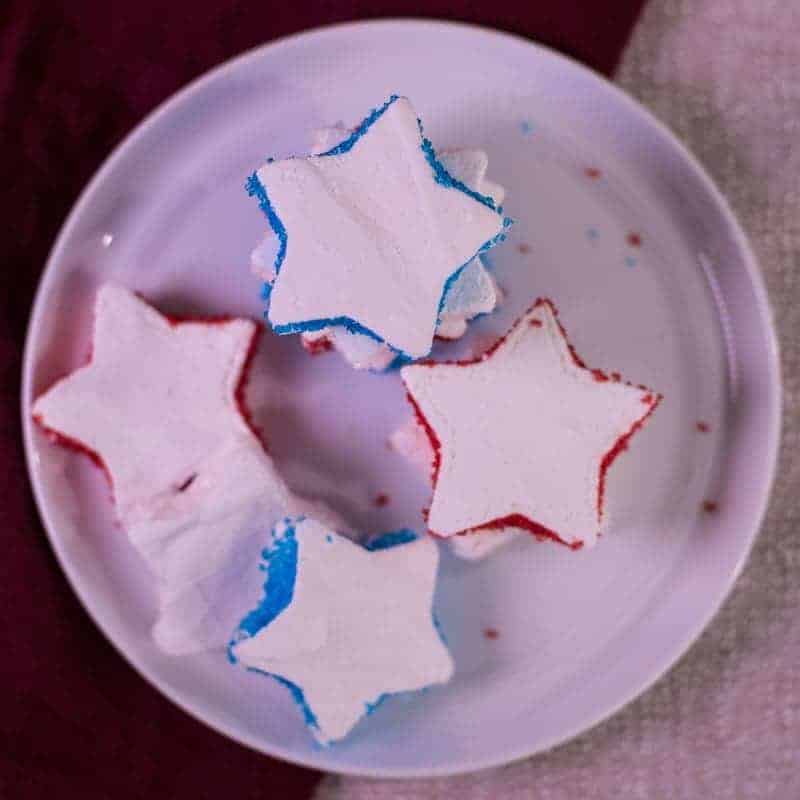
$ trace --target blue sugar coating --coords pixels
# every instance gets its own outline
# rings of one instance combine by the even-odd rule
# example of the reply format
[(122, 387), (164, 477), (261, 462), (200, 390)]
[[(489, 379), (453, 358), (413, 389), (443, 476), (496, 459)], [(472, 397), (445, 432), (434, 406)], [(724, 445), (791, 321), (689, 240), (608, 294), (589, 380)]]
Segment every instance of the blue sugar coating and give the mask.
[(305, 724), (309, 727), (319, 729), (318, 722), (312, 710), (306, 701), (302, 690), (299, 686), (279, 675), (248, 666), (246, 671), (272, 678), (289, 690), (294, 701), (300, 708), (303, 714)]
[(408, 529), (401, 529), (401, 530), (383, 533), (376, 536), (369, 540), (364, 546), (368, 551), (375, 551), (387, 549), (414, 541), (418, 538), (415, 532)]
[(294, 524), (287, 520), (284, 532), (279, 537), (277, 530), (273, 530), (273, 544), (262, 551), (262, 566), (267, 575), (264, 587), (264, 597), (257, 607), (243, 618), (239, 624), (233, 644), (237, 641), (254, 636), (257, 632), (269, 624), (291, 603), (296, 576), (297, 560), (297, 544)]
[(398, 353), (395, 357), (382, 372), (395, 371), (414, 361), (414, 359), (402, 353)]
[[(443, 163), (438, 159), (432, 144), (424, 135), (422, 121), (417, 120), (421, 138), (421, 148), (434, 174), (435, 181), (441, 185), (461, 191), (501, 215), (503, 210), (497, 207), (492, 197), (480, 193), (470, 188), (465, 184), (450, 175)], [(472, 259), (471, 258), (450, 275), (444, 286), (438, 309), (439, 315), (443, 311), (448, 293), (466, 267)], [(506, 238), (506, 229), (512, 225), (513, 221), (507, 217), (503, 217), (503, 231), (482, 245), (476, 253), (478, 255), (487, 251)]]
[(421, 148), (427, 160), (433, 171), (435, 182), (450, 188), (456, 188), (497, 213), (498, 209), (493, 199), (474, 190), (455, 178), (449, 173), (444, 165), (438, 158), (431, 142), (424, 135), (422, 121), (417, 119), (421, 140)]
[[(271, 673), (261, 673), (274, 678), (281, 684), (288, 688), (295, 702), (301, 709), (304, 717), (304, 721), (307, 726), (319, 729), (317, 720), (306, 700), (302, 691), (297, 685), (282, 677)], [(260, 670), (252, 670), (250, 671), (261, 672)]]
[(436, 614), (432, 610), (432, 620), (433, 624), (442, 643), (447, 647), (447, 640), (442, 627), (441, 623)]
[(391, 693), (382, 693), (374, 702), (365, 702), (365, 716), (371, 716), (384, 701), (391, 696)]
[(246, 180), (246, 188), (248, 195), (256, 198), (272, 229), (279, 240), (279, 248), (274, 264), (276, 275), (286, 256), (288, 241), (288, 236), (284, 225), (272, 206), (265, 188), (255, 172)]
[[(453, 177), (438, 158), (431, 142), (424, 135), (422, 123), (418, 118), (418, 124), (421, 140), (421, 148), (432, 170), (436, 183), (461, 191), (502, 216), (502, 207), (497, 207), (491, 197), (478, 193)], [(276, 277), (286, 256), (288, 244), (288, 235), (282, 222), (270, 202), (267, 190), (254, 172), (247, 180), (246, 187), (249, 195), (256, 197), (262, 210), (279, 241), (279, 250), (275, 260), (274, 269)], [(353, 319), (342, 316), (334, 318), (318, 319), (272, 326), (276, 333), (283, 335), (317, 331), (327, 327), (342, 326), (352, 333), (365, 335), (377, 341), (386, 343), (384, 339), (370, 329)], [(350, 151), (372, 126), (400, 96), (393, 94), (383, 105), (373, 109), (344, 141), (317, 157), (337, 156)], [(503, 216), (503, 231), (484, 243), (474, 255), (484, 253), (505, 239), (505, 231), (513, 222), (510, 218)], [(445, 305), (447, 293), (472, 256), (453, 273), (446, 281), (438, 307), (439, 314)], [(389, 345), (398, 356), (386, 369), (391, 370), (416, 359)], [(272, 285), (266, 283), (260, 295), (265, 302), (269, 301)], [(266, 163), (271, 163), (275, 159), (269, 158)]]
[(393, 94), (389, 98), (382, 106), (373, 109), (351, 133), (349, 137), (320, 156), (331, 156), (340, 155), (351, 150), (356, 143), (395, 101), (399, 99), (398, 95)]
[[(269, 624), (291, 603), (296, 578), (298, 550), (295, 525), (303, 519), (298, 517), (294, 520), (286, 519), (284, 531), (279, 535), (276, 527), (273, 531), (273, 544), (262, 551), (263, 562), (259, 566), (266, 574), (263, 597), (255, 609), (249, 613), (242, 619), (227, 648), (228, 661), (235, 664), (237, 660), (233, 648), (236, 643), (253, 636)], [(311, 727), (318, 728), (316, 717), (305, 699), (301, 688), (279, 675), (248, 667), (248, 671), (270, 676), (289, 689), (295, 702), (299, 705), (303, 713), (305, 723)]]
[(462, 274), (469, 262), (466, 262), (453, 273), (449, 276), (444, 285), (437, 312), (437, 322), (438, 322), (446, 304), (447, 296), (455, 283)]
[(500, 242), (504, 241), (507, 237), (506, 230), (513, 222), (511, 219), (506, 217), (503, 221), (503, 230), (483, 245), (473, 257), (463, 264), (453, 273), (450, 276), (445, 283), (438, 307), (437, 316), (437, 323), (439, 320), (446, 304), (447, 296), (453, 286), (463, 271), (475, 257), (479, 255), (484, 259), (486, 251), (490, 249)]
[(282, 325), (273, 325), (272, 327), (275, 332), (280, 335), (318, 331), (324, 328), (336, 326), (343, 327), (351, 333), (364, 335), (379, 342), (383, 342), (382, 338), (365, 326), (348, 317), (342, 316), (340, 317), (311, 321), (300, 323), (289, 323)]

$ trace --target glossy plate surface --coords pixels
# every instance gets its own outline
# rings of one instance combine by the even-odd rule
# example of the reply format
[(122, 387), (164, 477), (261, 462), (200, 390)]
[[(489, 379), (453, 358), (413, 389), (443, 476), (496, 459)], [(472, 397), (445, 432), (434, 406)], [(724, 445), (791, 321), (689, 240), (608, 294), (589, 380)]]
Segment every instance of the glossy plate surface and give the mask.
[[(226, 734), (269, 754), (326, 770), (389, 776), (448, 774), (498, 764), (549, 748), (600, 721), (639, 694), (682, 654), (715, 613), (743, 566), (762, 518), (774, 469), (779, 427), (779, 382), (775, 340), (763, 285), (748, 244), (724, 201), (697, 164), (667, 131), (629, 98), (589, 71), (535, 44), (487, 30), (430, 21), (360, 23), (315, 31), (271, 44), (229, 62), (179, 93), (138, 127), (108, 160), (79, 200), (53, 250), (34, 308), (25, 361), (23, 410), (28, 457), (37, 500), (55, 551), (74, 588), (98, 625), (139, 671), (184, 709)], [(338, 747), (315, 748), (287, 691), (275, 682), (229, 667), (222, 652), (175, 660), (158, 653), (149, 637), (155, 597), (147, 572), (114, 520), (107, 485), (88, 460), (50, 445), (29, 420), (30, 399), (87, 358), (94, 288), (106, 280), (132, 287), (166, 312), (260, 316), (259, 286), (248, 270), (248, 254), (265, 229), (264, 219), (243, 190), (244, 179), (267, 157), (305, 152), (311, 128), (339, 121), (353, 122), (394, 92), (410, 96), (437, 147), (474, 146), (488, 151), (491, 178), (507, 187), (506, 212), (517, 221), (509, 240), (491, 253), (492, 267), (508, 297), (499, 312), (476, 323), (462, 343), (437, 348), (437, 355), (463, 356), (501, 332), (538, 296), (552, 297), (578, 351), (591, 366), (618, 371), (665, 394), (664, 404), (609, 475), (609, 498), (619, 526), (587, 553), (526, 539), (476, 566), (444, 555), (438, 612), (458, 665), (453, 684), (420, 697), (392, 699)], [(248, 394), (279, 466), (295, 489), (319, 494), (366, 532), (416, 526), (430, 491), (423, 475), (386, 449), (386, 437), (410, 414), (397, 377), (352, 372), (335, 354), (311, 358), (294, 338), (265, 335)]]

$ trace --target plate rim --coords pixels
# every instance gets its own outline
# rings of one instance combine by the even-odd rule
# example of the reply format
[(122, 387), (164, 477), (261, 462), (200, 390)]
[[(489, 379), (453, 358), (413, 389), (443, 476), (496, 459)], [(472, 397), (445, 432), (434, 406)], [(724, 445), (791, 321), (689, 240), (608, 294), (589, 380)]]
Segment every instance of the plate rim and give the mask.
[[(47, 258), (36, 289), (25, 334), (20, 400), (24, 449), (27, 472), (42, 526), (64, 576), (90, 619), (121, 657), (152, 687), (194, 719), (218, 733), (257, 752), (305, 768), (369, 778), (433, 778), (469, 773), (513, 763), (549, 751), (595, 728), (642, 695), (673, 668), (717, 616), (741, 574), (762, 528), (773, 490), (780, 451), (783, 408), (783, 387), (778, 340), (773, 311), (759, 263), (748, 237), (725, 196), (696, 157), (660, 119), (627, 92), (594, 69), (553, 48), (525, 36), (473, 23), (415, 16), (374, 19), (318, 26), (258, 44), (202, 73), (162, 101), (126, 134), (104, 159), (76, 199), (59, 230)], [(748, 542), (724, 586), (662, 665), (648, 671), (619, 701), (608, 703), (587, 721), (532, 748), (526, 746), (502, 756), (437, 767), (415, 768), (356, 767), (344, 764), (331, 767), (278, 746), (268, 748), (256, 737), (232, 728), (225, 721), (194, 709), (175, 691), (163, 684), (153, 670), (125, 651), (96, 616), (77, 576), (73, 575), (43, 500), (43, 490), (33, 467), (35, 456), (31, 415), (33, 356), (32, 334), (44, 312), (44, 287), (49, 283), (69, 237), (96, 189), (142, 135), (179, 105), (228, 72), (233, 72), (248, 60), (260, 58), (266, 50), (279, 50), (300, 40), (343, 35), (357, 29), (411, 28), (419, 26), (445, 31), (454, 28), (532, 48), (541, 55), (561, 63), (565, 69), (578, 71), (602, 92), (608, 92), (644, 124), (654, 129), (675, 149), (707, 193), (741, 256), (756, 300), (768, 353), (771, 396), (770, 400), (766, 487), (758, 505)]]

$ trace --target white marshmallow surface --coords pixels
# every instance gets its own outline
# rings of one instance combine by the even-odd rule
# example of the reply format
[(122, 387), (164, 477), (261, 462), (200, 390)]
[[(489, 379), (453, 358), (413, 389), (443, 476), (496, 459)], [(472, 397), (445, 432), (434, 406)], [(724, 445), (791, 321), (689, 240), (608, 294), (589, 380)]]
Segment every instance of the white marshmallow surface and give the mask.
[[(528, 535), (526, 532), (511, 528), (463, 534), (446, 539), (446, 543), (455, 555), (465, 560), (474, 561), (481, 560), (515, 539)], [(432, 473), (434, 453), (429, 439), (424, 429), (412, 418), (394, 431), (390, 437), (390, 447), (417, 467), (427, 475)]]

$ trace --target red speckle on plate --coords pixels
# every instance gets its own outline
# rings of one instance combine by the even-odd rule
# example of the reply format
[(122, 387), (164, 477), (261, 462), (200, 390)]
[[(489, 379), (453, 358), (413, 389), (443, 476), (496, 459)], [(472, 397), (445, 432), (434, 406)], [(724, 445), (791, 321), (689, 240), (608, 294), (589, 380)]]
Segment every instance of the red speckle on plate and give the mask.
[(378, 507), (384, 507), (389, 504), (390, 498), (388, 494), (380, 493), (374, 497), (374, 505)]
[(709, 500), (705, 500), (702, 505), (702, 508), (705, 513), (712, 514), (718, 511), (718, 505), (716, 502)]
[(489, 627), (489, 628), (484, 629), (484, 638), (491, 640), (495, 640), (499, 638), (499, 632), (497, 629)]
[(709, 424), (703, 421), (697, 421), (696, 426), (696, 430), (701, 433), (708, 433), (711, 429)]
[(531, 246), (526, 243), (518, 243), (517, 248), (518, 252), (524, 255), (531, 252)]
[(635, 232), (632, 232), (627, 235), (626, 240), (629, 245), (633, 247), (640, 247), (642, 243), (641, 235)]
[(584, 174), (589, 178), (594, 180), (599, 179), (602, 175), (601, 170), (595, 167), (589, 167), (584, 168)]

